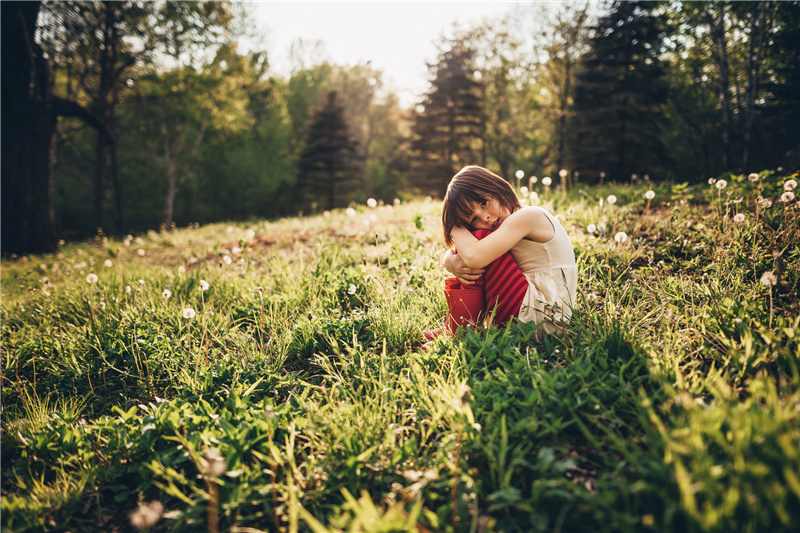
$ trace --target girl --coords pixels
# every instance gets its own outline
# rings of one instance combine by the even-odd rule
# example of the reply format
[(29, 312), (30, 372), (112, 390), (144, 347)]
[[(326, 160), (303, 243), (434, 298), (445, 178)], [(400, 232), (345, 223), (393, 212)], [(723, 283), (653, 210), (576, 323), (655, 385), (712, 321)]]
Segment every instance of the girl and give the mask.
[[(577, 269), (572, 243), (558, 220), (542, 208), (522, 206), (509, 183), (487, 169), (476, 166), (467, 166), (457, 173), (449, 184), (443, 205), (442, 218), (445, 244), (449, 247), (444, 256), (444, 267), (457, 277), (447, 280), (448, 319), (442, 328), (424, 331), (424, 336), (430, 340), (445, 332), (455, 333), (458, 326), (475, 320), (479, 311), (489, 324), (502, 324), (515, 317), (524, 322), (533, 322), (538, 325), (537, 339), (558, 330), (558, 324), (567, 321), (571, 315), (577, 287)], [(469, 298), (459, 299), (459, 290), (470, 295), (482, 288), (485, 303), (481, 310), (464, 310)]]

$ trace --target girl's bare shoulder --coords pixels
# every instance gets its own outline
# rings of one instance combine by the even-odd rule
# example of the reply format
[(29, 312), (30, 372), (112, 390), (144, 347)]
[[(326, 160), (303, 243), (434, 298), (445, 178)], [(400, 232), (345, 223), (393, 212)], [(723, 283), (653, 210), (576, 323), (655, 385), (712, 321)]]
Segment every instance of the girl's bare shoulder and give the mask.
[(539, 242), (546, 242), (553, 238), (555, 234), (555, 228), (552, 223), (545, 210), (534, 206), (524, 206), (511, 215), (518, 217), (518, 221), (530, 227), (530, 231), (527, 235), (527, 238)]

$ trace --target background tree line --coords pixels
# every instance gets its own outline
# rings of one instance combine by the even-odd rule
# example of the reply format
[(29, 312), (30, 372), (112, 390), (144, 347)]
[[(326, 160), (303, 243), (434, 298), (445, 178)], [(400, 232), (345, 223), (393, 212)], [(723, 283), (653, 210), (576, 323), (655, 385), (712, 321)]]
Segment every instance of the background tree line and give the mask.
[(319, 59), (319, 44), (296, 42), (292, 72), (285, 77), (270, 72), (268, 53), (240, 46), (248, 33), (246, 5), (223, 2), (3, 2), (2, 252), (55, 251), (59, 238), (83, 238), (99, 231), (122, 233), (186, 223), (316, 212), (375, 197), (387, 200), (403, 194), (441, 195), (451, 175), (465, 164), (483, 164), (510, 179), (516, 169), (545, 176), (569, 168), (563, 183), (631, 180), (632, 175), (689, 181), (722, 174), (776, 167), (797, 168), (800, 151), (800, 2), (657, 2), (561, 3), (556, 6), (520, 5), (506, 19), (455, 30), (441, 38), (438, 55), (428, 66), (430, 87), (413, 108), (406, 110), (370, 64), (338, 65)]

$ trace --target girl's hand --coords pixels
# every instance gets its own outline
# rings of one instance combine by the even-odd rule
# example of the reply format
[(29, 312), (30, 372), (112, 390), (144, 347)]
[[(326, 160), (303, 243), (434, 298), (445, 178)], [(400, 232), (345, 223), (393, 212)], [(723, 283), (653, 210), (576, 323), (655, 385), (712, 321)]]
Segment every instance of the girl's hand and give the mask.
[(477, 269), (469, 268), (463, 261), (460, 256), (455, 253), (451, 250), (447, 250), (444, 255), (443, 261), (444, 267), (456, 277), (462, 284), (469, 285), (474, 285), (475, 281), (479, 279), (484, 272), (484, 269)]

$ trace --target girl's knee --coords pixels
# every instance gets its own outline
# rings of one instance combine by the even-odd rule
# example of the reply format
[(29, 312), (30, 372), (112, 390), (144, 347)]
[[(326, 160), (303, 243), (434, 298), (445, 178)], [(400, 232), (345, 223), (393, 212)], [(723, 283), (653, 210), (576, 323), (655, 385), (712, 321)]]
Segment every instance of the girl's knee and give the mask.
[(492, 233), (492, 231), (485, 229), (479, 229), (472, 231), (472, 235), (476, 237), (479, 241), (480, 240), (484, 238)]

